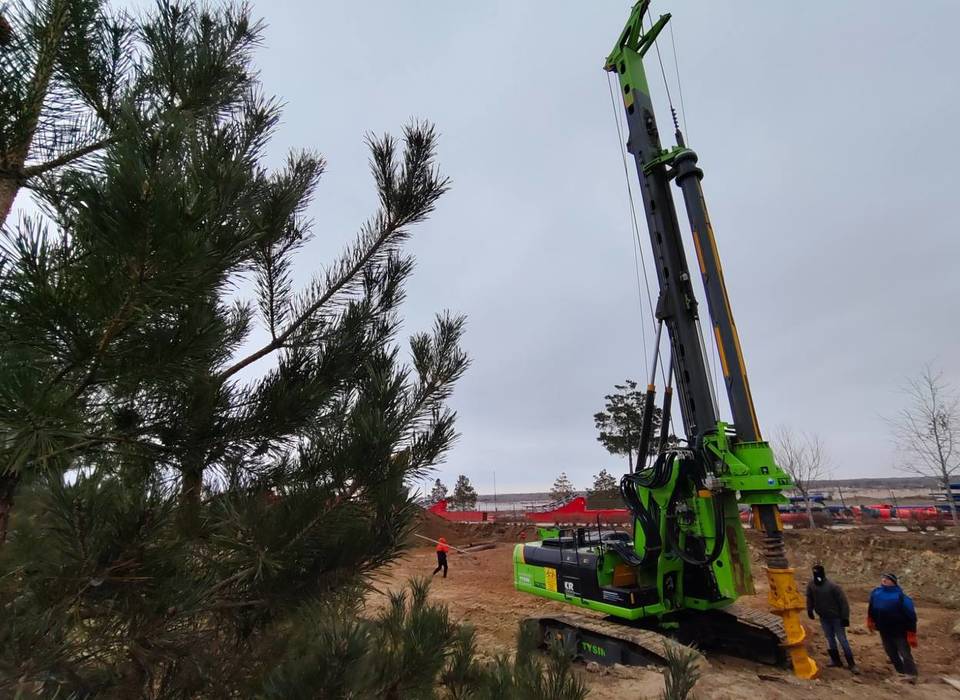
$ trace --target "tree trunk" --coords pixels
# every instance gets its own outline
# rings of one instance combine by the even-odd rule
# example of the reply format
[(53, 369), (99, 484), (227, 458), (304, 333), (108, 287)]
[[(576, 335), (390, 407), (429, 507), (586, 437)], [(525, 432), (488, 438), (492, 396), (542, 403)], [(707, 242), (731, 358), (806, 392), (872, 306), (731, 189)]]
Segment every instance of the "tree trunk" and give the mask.
[(14, 178), (8, 177), (0, 177), (0, 224), (4, 223), (12, 209), (13, 202), (19, 189), (19, 183)]
[(129, 662), (122, 667), (122, 679), (120, 686), (123, 690), (124, 695), (131, 698), (140, 697), (148, 697), (144, 692), (148, 685), (148, 674), (142, 662), (135, 651), (132, 648), (127, 651)]
[[(56, 66), (56, 61), (69, 20), (68, 12), (70, 3), (60, 0), (51, 7), (46, 26), (42, 27), (38, 37), (40, 43), (34, 71), (27, 89), (22, 114), (17, 116), (22, 128), (18, 134), (20, 140), (12, 144), (7, 152), (0, 154), (0, 167), (9, 172), (19, 173), (28, 158)], [(0, 226), (4, 223), (12, 208), (13, 202), (22, 184), (18, 178), (2, 177), (0, 181)]]
[(811, 505), (809, 497), (805, 495), (806, 512), (807, 512), (809, 523), (810, 529), (815, 529), (816, 525), (814, 519)]
[(947, 470), (941, 457), (940, 472), (939, 478), (948, 505), (952, 523), (954, 526), (958, 526), (957, 510), (955, 501), (950, 487), (951, 483), (950, 475)]
[(199, 515), (202, 490), (202, 470), (189, 470), (182, 473), (180, 500), (179, 504), (180, 512), (180, 523), (185, 534), (192, 537), (198, 533), (200, 521)]
[(6, 541), (9, 527), (9, 522), (11, 513), (14, 503), (14, 498), (20, 479), (20, 474), (9, 473), (7, 474), (0, 474), (0, 546), (3, 546)]

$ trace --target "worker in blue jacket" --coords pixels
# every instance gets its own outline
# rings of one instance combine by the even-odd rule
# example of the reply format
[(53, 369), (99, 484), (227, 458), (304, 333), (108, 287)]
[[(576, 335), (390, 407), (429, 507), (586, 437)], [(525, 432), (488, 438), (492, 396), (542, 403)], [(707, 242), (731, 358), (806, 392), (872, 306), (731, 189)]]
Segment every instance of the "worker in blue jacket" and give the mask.
[(867, 623), (869, 631), (879, 631), (884, 649), (897, 672), (906, 676), (911, 683), (915, 683), (918, 674), (911, 650), (917, 646), (917, 615), (913, 601), (899, 588), (897, 576), (892, 573), (884, 573), (881, 579), (881, 585), (873, 590), (869, 600)]

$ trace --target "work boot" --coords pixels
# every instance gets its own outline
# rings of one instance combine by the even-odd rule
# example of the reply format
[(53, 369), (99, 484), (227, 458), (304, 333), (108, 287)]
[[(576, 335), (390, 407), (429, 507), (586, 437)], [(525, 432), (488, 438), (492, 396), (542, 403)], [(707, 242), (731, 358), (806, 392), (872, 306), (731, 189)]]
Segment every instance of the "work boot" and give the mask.
[(830, 661), (826, 666), (833, 668), (842, 668), (843, 666), (842, 662), (841, 662), (839, 650), (833, 649), (827, 649), (830, 657)]
[(855, 662), (853, 654), (845, 652), (845, 657), (849, 670), (855, 675), (859, 675), (860, 671)]

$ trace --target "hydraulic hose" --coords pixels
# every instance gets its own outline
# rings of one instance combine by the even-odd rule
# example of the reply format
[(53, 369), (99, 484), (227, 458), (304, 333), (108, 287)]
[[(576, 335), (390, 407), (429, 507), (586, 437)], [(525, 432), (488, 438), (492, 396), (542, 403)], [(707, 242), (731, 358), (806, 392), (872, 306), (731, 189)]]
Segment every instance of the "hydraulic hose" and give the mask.
[(652, 434), (652, 421), (654, 408), (655, 388), (652, 382), (648, 387), (645, 395), (642, 410), (642, 420), (637, 455), (637, 472), (641, 471), (641, 464), (645, 465), (649, 451), (651, 432)]
[(668, 449), (669, 429), (671, 414), (672, 395), (673, 391), (672, 387), (668, 384), (665, 388), (663, 405), (661, 415), (661, 420), (659, 442), (659, 452), (662, 453)]
[(637, 455), (636, 472), (642, 471), (641, 464), (646, 465), (649, 449), (654, 408), (656, 368), (658, 363), (660, 342), (663, 326), (663, 321), (659, 320), (657, 327), (656, 340), (654, 346), (654, 355), (650, 377), (643, 403), (641, 421), (642, 419)]
[(639, 524), (644, 534), (645, 544), (644, 550), (641, 560), (641, 565), (659, 556), (662, 549), (662, 541), (659, 530), (659, 509), (656, 502), (652, 500), (649, 508), (645, 507), (637, 491), (637, 479), (640, 474), (627, 474), (620, 481), (620, 491), (624, 501), (633, 516)]
[(645, 470), (639, 471), (632, 475), (628, 475), (635, 488), (638, 487), (650, 489), (656, 489), (661, 488), (668, 483), (672, 475), (673, 460), (677, 457), (678, 453), (674, 450), (667, 452), (662, 452), (659, 454), (651, 467)]
[[(723, 506), (721, 499), (713, 496), (714, 522), (714, 528), (715, 532), (713, 546), (704, 559), (699, 559), (686, 552), (679, 544), (677, 518), (676, 510), (681, 498), (679, 489), (675, 489), (672, 494), (667, 506), (665, 531), (667, 542), (671, 552), (675, 554), (686, 563), (697, 566), (711, 565), (721, 555), (725, 542), (725, 534)], [(678, 478), (686, 475), (681, 473)]]

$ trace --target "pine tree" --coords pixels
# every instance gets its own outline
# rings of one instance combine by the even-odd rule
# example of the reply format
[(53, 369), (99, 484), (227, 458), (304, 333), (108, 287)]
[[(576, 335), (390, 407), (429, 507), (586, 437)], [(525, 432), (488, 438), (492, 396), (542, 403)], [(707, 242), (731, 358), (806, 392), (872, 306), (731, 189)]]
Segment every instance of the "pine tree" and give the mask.
[(1, 8), (2, 44), (0, 51), (0, 225), (6, 220), (19, 189), (61, 164), (77, 161), (102, 146), (102, 135), (120, 100), (124, 82), (111, 80), (108, 74), (123, 75), (125, 58), (122, 48), (127, 31), (122, 22), (105, 16), (100, 2), (88, 0), (43, 0), (32, 3), (10, 3)]
[(429, 500), (430, 504), (435, 504), (447, 498), (448, 490), (446, 486), (437, 478), (430, 494)]
[(551, 488), (550, 493), (551, 498), (555, 501), (566, 501), (575, 496), (576, 492), (565, 472), (562, 472), (557, 478)]
[(467, 477), (463, 475), (459, 475), (450, 502), (453, 507), (458, 510), (475, 510), (477, 501), (477, 493)]
[[(448, 450), (456, 431), (447, 399), (469, 362), (460, 345), (464, 320), (440, 313), (432, 331), (411, 337), (407, 364), (396, 339), (404, 283), (414, 265), (402, 247), (412, 227), (426, 218), (448, 185), (435, 166), (435, 133), (428, 124), (410, 124), (401, 140), (370, 136), (371, 165), (380, 205), (351, 246), (299, 293), (293, 289), (290, 266), (311, 231), (304, 213), (325, 165), (318, 155), (296, 152), (274, 173), (263, 165), (263, 150), (280, 118), (275, 101), (261, 99), (249, 53), (259, 34), (244, 10), (200, 11), (194, 4), (160, 3), (154, 13), (130, 27), (128, 57), (139, 67), (136, 99), (120, 100), (97, 158), (60, 163), (46, 193), (46, 222), (27, 220), (5, 230), (0, 263), (0, 471), (18, 491), (8, 543), (0, 552), (0, 695), (54, 697), (423, 697), (442, 679), (476, 697), (582, 698), (584, 693), (562, 655), (542, 664), (533, 654), (489, 666), (475, 660), (470, 631), (451, 623), (445, 608), (428, 603), (426, 584), (411, 584), (378, 619), (361, 614), (370, 574), (402, 553), (418, 510), (409, 491)], [(252, 277), (257, 287), (253, 299), (236, 299), (239, 282)], [(253, 327), (265, 328), (268, 340), (248, 351)]]
[(349, 611), (316, 608), (301, 629), (307, 632), (286, 642), (294, 651), (271, 671), (265, 684), (264, 698), (326, 700), (353, 698), (440, 698), (482, 700), (584, 700), (588, 690), (572, 671), (570, 658), (560, 647), (553, 647), (545, 660), (536, 652), (541, 641), (536, 627), (521, 627), (515, 656), (500, 655), (491, 662), (477, 660), (475, 632), (470, 627), (453, 624), (445, 607), (428, 601), (429, 581), (414, 579), (405, 590), (391, 593), (388, 606), (374, 621), (358, 622)]
[[(627, 456), (630, 473), (634, 470), (635, 460), (638, 469), (643, 460), (638, 454), (642, 428), (644, 408), (644, 392), (638, 391), (636, 382), (628, 379), (625, 383), (615, 385), (615, 393), (606, 395), (604, 410), (593, 415), (598, 434), (597, 440), (612, 454)], [(656, 455), (660, 448), (659, 439), (662, 410), (658, 407), (653, 408), (651, 436), (647, 451), (647, 455)], [(669, 444), (675, 444), (677, 440), (672, 434), (668, 439)]]
[(37, 0), (7, 3), (0, 8), (0, 226), (6, 221), (19, 190), (25, 187), (44, 198), (57, 198), (59, 190), (55, 177), (62, 168), (96, 166), (98, 155), (112, 142), (123, 123), (122, 114), (134, 104), (151, 101), (158, 110), (188, 114), (195, 118), (213, 114), (242, 100), (254, 84), (252, 75), (245, 71), (249, 54), (259, 38), (259, 27), (251, 26), (245, 13), (232, 10), (222, 12), (198, 11), (194, 5), (158, 0), (157, 15), (165, 17), (163, 23), (139, 24), (123, 13), (109, 12), (103, 0)]
[[(64, 171), (50, 228), (27, 222), (9, 234), (3, 248), (0, 314), (5, 351), (0, 362), (0, 424), (4, 464), (23, 484), (22, 511), (14, 511), (10, 540), (0, 555), (6, 576), (0, 579), (0, 684), (18, 682), (43, 694), (181, 697), (216, 692), (233, 696), (257, 692), (270, 669), (295, 651), (281, 643), (317, 605), (355, 605), (369, 573), (398, 556), (417, 512), (407, 487), (437, 462), (454, 438), (453, 414), (444, 404), (468, 363), (459, 345), (464, 319), (441, 314), (432, 331), (411, 338), (409, 367), (395, 341), (404, 284), (414, 263), (401, 249), (413, 226), (428, 216), (447, 185), (434, 164), (435, 133), (429, 125), (412, 124), (401, 139), (370, 137), (371, 163), (380, 205), (350, 248), (301, 292), (293, 291), (289, 271), (295, 253), (310, 234), (304, 212), (323, 169), (323, 159), (310, 153), (292, 154), (280, 171), (268, 172), (261, 163), (264, 147), (280, 117), (275, 103), (249, 93), (210, 116), (163, 108), (189, 101), (189, 90), (222, 89), (197, 62), (233, 26), (253, 27), (245, 16), (162, 5), (139, 31), (146, 53), (166, 51), (151, 98), (126, 106), (96, 168)], [(250, 273), (258, 284), (254, 301), (233, 301), (239, 279)], [(267, 329), (269, 340), (237, 357), (256, 323)]]
[[(79, 175), (103, 171), (103, 152), (121, 134), (148, 124), (173, 123), (179, 118), (197, 123), (236, 110), (255, 90), (254, 74), (248, 71), (250, 54), (259, 41), (260, 28), (243, 12), (227, 9), (212, 12), (160, 0), (153, 18), (136, 24), (124, 14), (109, 14), (100, 0), (42, 0), (10, 3), (1, 7), (3, 45), (0, 49), (0, 227), (7, 220), (18, 191), (27, 186), (54, 219), (69, 215), (59, 210)], [(0, 369), (0, 380), (13, 396), (0, 405), (0, 546), (5, 541), (10, 510), (24, 473), (40, 464), (28, 458), (23, 446), (34, 441), (58, 441), (49, 424), (18, 435), (16, 428), (33, 411), (58, 413), (62, 430), (90, 436), (90, 425), (79, 425), (68, 404), (82, 403), (97, 382), (84, 379), (83, 371), (95, 366), (103, 373), (102, 356), (114, 344), (142, 299), (130, 297), (103, 320), (81, 308), (79, 295), (58, 311), (67, 315), (40, 341), (19, 342), (5, 323), (0, 331), (0, 342), (10, 349), (10, 362)], [(44, 230), (46, 220), (23, 221), (19, 233), (10, 236), (0, 259), (0, 276), (15, 258), (35, 259), (43, 263), (32, 271), (37, 276), (62, 270), (50, 256), (80, 250), (65, 244), (53, 248)], [(62, 277), (54, 276), (43, 282), (64, 298), (81, 290), (65, 290)], [(58, 367), (32, 368), (28, 365), (47, 362), (54, 346), (65, 362)], [(33, 391), (42, 375), (58, 380), (45, 391)], [(0, 294), (17, 295), (22, 290), (6, 288), (16, 283), (5, 277)], [(43, 304), (42, 291), (34, 290), (36, 303)], [(98, 320), (100, 336), (91, 338)], [(113, 277), (116, 268), (104, 270)], [(40, 400), (47, 406), (29, 405)]]
[(665, 647), (666, 666), (664, 670), (665, 687), (660, 697), (663, 700), (686, 700), (691, 697), (695, 686), (703, 674), (700, 662), (702, 658), (696, 650), (674, 642), (669, 642)]
[(619, 482), (610, 474), (605, 469), (601, 469), (601, 471), (594, 477), (593, 486), (591, 490), (591, 494), (607, 496), (619, 494)]
[(592, 488), (587, 491), (588, 507), (596, 509), (617, 508), (624, 508), (622, 498), (620, 493), (619, 482), (615, 477), (608, 473), (606, 469), (602, 469), (598, 474), (594, 476)]

